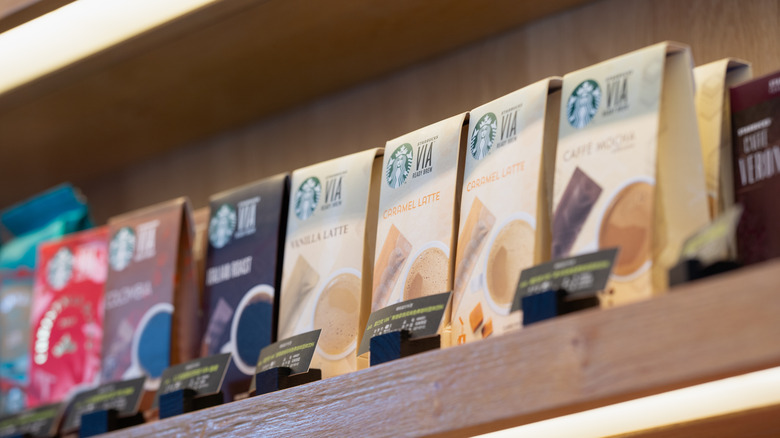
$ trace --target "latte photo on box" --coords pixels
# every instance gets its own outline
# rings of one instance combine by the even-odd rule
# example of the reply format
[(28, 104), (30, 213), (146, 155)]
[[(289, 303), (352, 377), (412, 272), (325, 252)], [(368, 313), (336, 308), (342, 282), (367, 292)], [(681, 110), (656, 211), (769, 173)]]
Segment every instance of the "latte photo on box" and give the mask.
[[(372, 311), (376, 311), (389, 305), (407, 300), (451, 291), (453, 284), (455, 250), (459, 212), (465, 137), (463, 133), (468, 113), (463, 113), (386, 142), (379, 206)], [(442, 342), (449, 345), (449, 310), (443, 325)]]
[(109, 219), (108, 273), (105, 288), (105, 310), (101, 383), (146, 376), (146, 390), (157, 390), (162, 373), (168, 366), (190, 360), (198, 356), (200, 337), (200, 298), (196, 284), (196, 273), (191, 251), (194, 234), (189, 203), (184, 197)]
[(615, 247), (619, 250), (607, 290), (599, 296), (602, 306), (608, 307), (641, 300), (664, 292), (668, 287), (668, 269), (676, 263), (684, 240), (709, 222), (709, 212), (694, 101), (691, 54), (687, 46), (664, 42), (565, 75), (563, 85), (553, 192), (552, 259), (589, 253)]
[(376, 233), (376, 221), (382, 149), (371, 149), (296, 170), (292, 173), (279, 312), (278, 341), (317, 329), (322, 329), (310, 367), (321, 369), (323, 379), (357, 370), (357, 347), (368, 319), (371, 303), (372, 271)]
[(731, 115), (729, 89), (752, 78), (752, 70), (750, 64), (744, 61), (727, 58), (697, 67), (693, 70), (696, 88), (695, 101), (698, 125), (700, 137), (710, 213), (712, 219), (718, 217), (725, 209), (734, 204), (734, 185), (732, 161)]
[(549, 78), (533, 84), (472, 110), (470, 116), (465, 159), (458, 242), (455, 270), (452, 313), (452, 343), (471, 342), (494, 334), (498, 335), (520, 328), (521, 321), (516, 314), (509, 314), (521, 270), (549, 260), (550, 254), (550, 216), (553, 170), (557, 137), (561, 79)]
[(206, 321), (202, 351), (204, 357), (221, 353), (232, 353), (232, 360), (224, 379), (223, 390), (226, 401), (231, 401), (234, 395), (247, 391), (261, 349), (275, 340), (274, 309), (281, 280), (281, 257), (285, 235), (289, 178), (288, 174), (281, 174), (212, 196), (210, 202), (211, 215), (207, 231), (208, 247), (206, 259), (205, 282)]

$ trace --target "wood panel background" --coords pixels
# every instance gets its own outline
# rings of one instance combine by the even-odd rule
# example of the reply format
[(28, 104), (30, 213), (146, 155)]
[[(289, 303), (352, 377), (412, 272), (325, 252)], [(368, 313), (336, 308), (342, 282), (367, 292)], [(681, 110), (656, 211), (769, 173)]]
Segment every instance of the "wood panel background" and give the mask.
[(601, 0), (532, 23), (479, 43), (473, 44), (398, 72), (258, 121), (248, 126), (165, 153), (151, 160), (90, 181), (82, 187), (94, 207), (96, 219), (102, 221), (115, 214), (181, 195), (189, 196), (196, 207), (204, 206), (210, 194), (274, 174), (372, 147), (381, 146), (388, 140), (420, 127), (474, 107), (550, 75), (559, 75), (664, 40), (674, 40), (692, 45), (696, 65), (731, 56), (753, 61), (755, 75), (761, 75), (780, 69), (780, 0)]

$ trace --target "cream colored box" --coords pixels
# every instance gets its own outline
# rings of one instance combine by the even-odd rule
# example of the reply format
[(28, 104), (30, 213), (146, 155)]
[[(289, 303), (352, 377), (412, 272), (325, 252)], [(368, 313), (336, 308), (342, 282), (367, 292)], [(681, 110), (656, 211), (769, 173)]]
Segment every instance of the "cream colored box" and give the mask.
[(644, 299), (667, 290), (667, 271), (677, 260), (682, 241), (709, 222), (703, 166), (695, 114), (691, 53), (686, 46), (665, 42), (568, 74), (564, 76), (553, 197), (553, 229), (552, 258), (588, 253), (609, 247), (620, 247), (608, 289), (600, 296), (602, 306), (607, 307)]
[(524, 269), (548, 260), (550, 255), (550, 219), (552, 182), (560, 105), (561, 78), (548, 78), (486, 104), (471, 111), (466, 148), (459, 232), (454, 281), (452, 343), (464, 343), (520, 328), (521, 321), (517, 314), (509, 314), (520, 272)]
[(713, 219), (734, 203), (734, 191), (731, 130), (731, 120), (729, 88), (752, 78), (752, 69), (749, 63), (740, 60), (727, 58), (694, 68), (694, 76), (696, 87), (695, 101), (698, 125), (701, 143), (710, 214)]
[[(404, 300), (451, 291), (454, 266), (453, 256), (456, 243), (463, 156), (465, 152), (462, 135), (467, 113), (463, 113), (387, 142), (383, 166), (384, 175), (381, 182), (379, 215), (377, 229), (376, 262), (374, 269), (373, 311)], [(445, 334), (442, 340), (448, 345), (449, 335)]]
[(292, 173), (280, 301), (278, 340), (317, 329), (322, 329), (311, 367), (322, 369), (322, 377), (329, 377), (357, 370), (356, 349), (370, 313), (372, 273), (378, 204), (382, 149), (372, 149), (296, 170)]

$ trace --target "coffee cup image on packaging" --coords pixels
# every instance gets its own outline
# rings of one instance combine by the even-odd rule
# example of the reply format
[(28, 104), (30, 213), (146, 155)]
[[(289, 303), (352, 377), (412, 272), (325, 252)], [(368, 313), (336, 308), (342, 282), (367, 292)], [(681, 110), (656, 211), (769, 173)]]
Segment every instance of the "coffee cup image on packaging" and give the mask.
[(568, 256), (589, 214), (602, 192), (602, 188), (590, 177), (577, 167), (567, 185), (557, 209), (554, 213), (553, 223), (552, 260)]
[(535, 218), (526, 213), (516, 212), (507, 217), (503, 223), (496, 227), (489, 241), (483, 272), (485, 273), (483, 288), (488, 305), (497, 313), (503, 315), (509, 315), (521, 271), (533, 265), (534, 259), (534, 241), (536, 225)]
[(405, 281), (402, 296), (390, 303), (409, 300), (448, 291), (447, 285), (449, 272), (449, 247), (440, 241), (430, 241), (422, 246), (410, 260), (402, 277)]
[(299, 320), (304, 309), (304, 305), (308, 300), (309, 295), (311, 294), (319, 281), (320, 277), (316, 270), (311, 265), (302, 255), (298, 255), (293, 269), (287, 281), (287, 286), (284, 293), (292, 298), (285, 297), (284, 305), (280, 306), (279, 325), (279, 340), (296, 335), (295, 328)]
[(250, 375), (255, 372), (257, 360), (261, 349), (271, 342), (271, 323), (273, 316), (273, 302), (274, 290), (271, 286), (263, 284), (254, 287), (247, 292), (238, 305), (231, 326), (231, 334), (229, 343), (222, 347), (222, 353), (230, 352), (237, 367), (246, 375)]
[(374, 273), (379, 273), (381, 268), (381, 274), (373, 276), (373, 288), (372, 311), (380, 310), (388, 305), (391, 293), (400, 275), (403, 266), (412, 249), (412, 245), (394, 225), (392, 225), (384, 244), (375, 264)]
[(170, 364), (170, 343), (173, 306), (169, 303), (158, 303), (148, 309), (141, 319), (135, 332), (131, 349), (131, 366), (124, 372), (123, 379), (138, 377), (144, 375), (148, 377), (146, 387), (155, 389), (163, 372)]
[(330, 360), (340, 360), (356, 350), (358, 329), (355, 315), (359, 314), (362, 284), (360, 271), (353, 268), (343, 268), (335, 271), (329, 276), (315, 295), (316, 300), (311, 317), (311, 326), (308, 330), (322, 329), (316, 351), (324, 358)]

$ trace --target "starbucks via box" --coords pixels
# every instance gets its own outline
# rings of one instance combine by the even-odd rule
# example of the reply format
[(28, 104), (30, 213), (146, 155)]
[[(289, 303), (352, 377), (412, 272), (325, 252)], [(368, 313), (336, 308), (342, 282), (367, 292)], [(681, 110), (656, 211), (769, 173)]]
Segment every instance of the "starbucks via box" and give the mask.
[[(463, 113), (386, 142), (381, 185), (373, 289), (372, 311), (376, 311), (389, 305), (406, 300), (451, 291), (453, 282), (454, 261), (462, 177), (464, 125), (469, 113)], [(449, 344), (449, 309), (443, 324), (443, 343)]]
[(382, 149), (372, 149), (296, 170), (292, 174), (280, 302), (278, 340), (317, 329), (322, 329), (311, 366), (322, 370), (323, 377), (329, 377), (357, 370), (356, 351), (370, 311), (373, 257), (376, 234), (376, 221)]
[(205, 299), (207, 306), (207, 319), (202, 350), (203, 357), (228, 352), (232, 354), (232, 360), (224, 380), (223, 388), (227, 401), (232, 400), (233, 395), (247, 391), (261, 350), (275, 339), (274, 312), (277, 292), (281, 282), (281, 262), (286, 223), (289, 175), (281, 174), (212, 196), (210, 202), (211, 216), (208, 227), (208, 245), (205, 276)]
[(777, 201), (777, 195), (780, 190), (780, 72), (776, 72), (734, 87), (730, 91), (732, 116), (734, 181), (736, 201), (744, 207), (742, 218), (737, 230), (737, 246), (740, 260), (747, 265), (780, 256), (780, 206)]
[(711, 218), (715, 218), (734, 202), (732, 160), (731, 118), (729, 88), (750, 79), (752, 75), (751, 66), (746, 62), (734, 59), (724, 59), (697, 67), (693, 70), (696, 87), (695, 101), (697, 117)]
[(28, 407), (34, 407), (64, 400), (76, 389), (98, 384), (100, 373), (104, 307), (104, 284), (106, 280), (108, 263), (107, 259), (108, 233), (107, 226), (68, 235), (63, 238), (39, 245), (34, 287), (31, 320), (31, 347), (30, 380), (28, 388)]
[(677, 260), (682, 242), (709, 222), (704, 173), (695, 113), (691, 50), (682, 45), (664, 42), (568, 74), (564, 76), (554, 179), (552, 235), (552, 259), (592, 252), (617, 246), (619, 250), (607, 289), (600, 297), (601, 305), (607, 307), (644, 299), (667, 290), (667, 271)]
[(454, 284), (452, 315), (452, 343), (463, 343), (520, 328), (521, 322), (517, 315), (509, 315), (520, 273), (524, 269), (548, 260), (550, 255), (550, 216), (553, 170), (557, 137), (561, 78), (549, 78), (533, 84), (477, 108), (471, 111), (466, 148)]
[(193, 231), (189, 202), (184, 198), (180, 198), (109, 219), (109, 267), (106, 281), (102, 371), (101, 378), (103, 383), (147, 376), (146, 388), (153, 391), (159, 386), (161, 373), (169, 366), (197, 357), (200, 334), (200, 313), (201, 302), (196, 283), (195, 265), (192, 256)]

